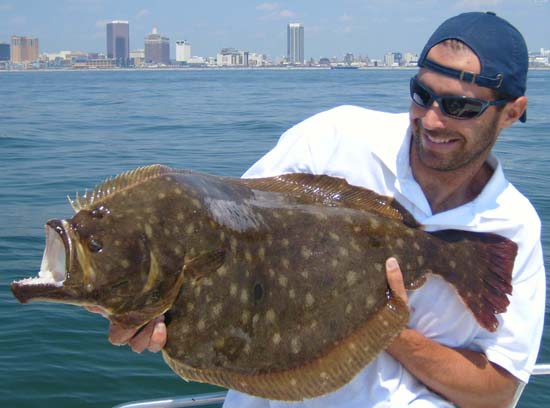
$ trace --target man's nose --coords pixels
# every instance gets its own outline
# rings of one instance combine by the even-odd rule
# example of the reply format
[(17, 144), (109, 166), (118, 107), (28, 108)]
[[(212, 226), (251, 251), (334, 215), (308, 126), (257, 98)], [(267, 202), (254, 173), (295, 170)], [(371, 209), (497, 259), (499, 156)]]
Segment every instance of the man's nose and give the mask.
[(429, 130), (440, 129), (445, 128), (445, 120), (446, 122), (445, 116), (442, 112), (440, 108), (438, 103), (434, 101), (430, 106), (424, 109), (424, 113), (422, 116), (422, 123), (424, 128)]

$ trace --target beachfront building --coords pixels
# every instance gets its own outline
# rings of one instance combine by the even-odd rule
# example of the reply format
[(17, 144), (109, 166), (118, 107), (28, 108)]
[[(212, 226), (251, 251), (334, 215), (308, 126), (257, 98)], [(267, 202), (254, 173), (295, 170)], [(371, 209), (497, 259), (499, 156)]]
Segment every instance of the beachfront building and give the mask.
[(191, 58), (191, 45), (188, 41), (184, 40), (182, 41), (176, 41), (176, 62), (183, 63), (189, 63), (189, 62)]
[(38, 60), (39, 54), (39, 42), (38, 38), (30, 38), (18, 36), (11, 36), (11, 47), (10, 51), (11, 55), (11, 62), (16, 64), (21, 63), (29, 63)]
[(145, 37), (145, 46), (144, 50), (145, 54), (145, 62), (148, 63), (170, 65), (170, 49), (169, 38), (161, 36), (158, 32), (157, 28), (155, 26), (150, 34)]
[(224, 48), (217, 54), (216, 63), (219, 66), (225, 66), (229, 67), (234, 66), (249, 66), (249, 53), (246, 51), (240, 51), (233, 48)]
[(293, 64), (305, 64), (304, 49), (304, 28), (303, 24), (299, 23), (289, 23), (287, 27), (287, 59), (288, 63)]
[(119, 66), (127, 66), (130, 57), (129, 54), (129, 25), (128, 21), (113, 21), (106, 24), (107, 34), (107, 58), (115, 60)]
[(136, 49), (138, 50), (131, 51), (130, 54), (130, 59), (133, 63), (134, 67), (140, 67), (144, 65), (145, 57), (145, 53), (144, 49)]
[(6, 43), (0, 43), (0, 61), (10, 61), (10, 44)]

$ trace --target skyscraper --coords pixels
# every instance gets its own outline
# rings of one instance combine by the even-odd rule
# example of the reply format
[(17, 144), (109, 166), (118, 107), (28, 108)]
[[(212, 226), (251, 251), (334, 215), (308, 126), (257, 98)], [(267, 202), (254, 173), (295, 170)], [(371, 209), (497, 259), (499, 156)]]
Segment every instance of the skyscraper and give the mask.
[(289, 63), (294, 64), (304, 64), (305, 61), (304, 56), (304, 28), (303, 24), (299, 23), (289, 23), (287, 27), (287, 58)]
[(11, 61), (14, 63), (21, 63), (30, 62), (38, 60), (39, 52), (39, 40), (36, 38), (31, 38), (15, 36), (11, 36)]
[(182, 40), (184, 41), (176, 41), (176, 61), (179, 62), (187, 62), (190, 60), (191, 56), (191, 45), (188, 41)]
[(0, 43), (0, 61), (9, 61), (10, 59), (10, 45), (6, 43)]
[(170, 50), (169, 39), (158, 34), (156, 26), (152, 32), (152, 33), (145, 37), (145, 62), (153, 63), (170, 64)]
[(127, 65), (129, 58), (129, 51), (130, 47), (129, 42), (129, 25), (128, 21), (112, 21), (111, 23), (107, 23), (107, 58), (111, 58), (116, 60), (118, 65)]

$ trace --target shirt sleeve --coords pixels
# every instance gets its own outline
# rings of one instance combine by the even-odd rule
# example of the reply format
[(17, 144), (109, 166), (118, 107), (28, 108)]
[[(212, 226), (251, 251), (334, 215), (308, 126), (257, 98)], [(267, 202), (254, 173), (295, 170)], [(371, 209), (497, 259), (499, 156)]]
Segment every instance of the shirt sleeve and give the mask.
[(533, 209), (526, 209), (531, 215), (518, 227), (518, 231), (512, 239), (518, 244), (518, 252), (513, 273), (513, 289), (509, 305), (506, 312), (499, 316), (500, 327), (494, 334), (483, 330), (473, 343), (482, 350), (490, 361), (504, 368), (521, 381), (527, 382), (535, 364), (540, 346), (544, 322), (546, 288), (544, 264), (540, 236), (540, 220)]

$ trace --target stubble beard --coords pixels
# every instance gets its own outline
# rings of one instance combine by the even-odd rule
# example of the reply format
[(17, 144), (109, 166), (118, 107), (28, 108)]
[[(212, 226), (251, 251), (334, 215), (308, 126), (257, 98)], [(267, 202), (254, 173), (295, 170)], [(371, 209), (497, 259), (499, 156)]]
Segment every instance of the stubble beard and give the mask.
[[(483, 157), (483, 162), (495, 143), (498, 135), (498, 131), (496, 125), (500, 115), (500, 111), (499, 114), (494, 115), (493, 119), (485, 125), (479, 129), (474, 141), (469, 141), (469, 147), (465, 147), (467, 140), (460, 132), (452, 131), (446, 131), (428, 132), (424, 129), (420, 117), (414, 120), (412, 128), (412, 148), (414, 148), (417, 157), (424, 166), (430, 169), (445, 172), (455, 171), (465, 167), (479, 160)], [(461, 147), (450, 156), (437, 155), (423, 146), (422, 137), (425, 137), (425, 133), (429, 133), (432, 137), (448, 139), (457, 139)]]

